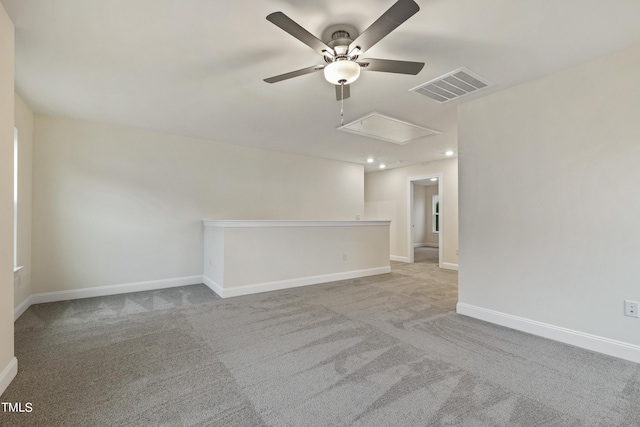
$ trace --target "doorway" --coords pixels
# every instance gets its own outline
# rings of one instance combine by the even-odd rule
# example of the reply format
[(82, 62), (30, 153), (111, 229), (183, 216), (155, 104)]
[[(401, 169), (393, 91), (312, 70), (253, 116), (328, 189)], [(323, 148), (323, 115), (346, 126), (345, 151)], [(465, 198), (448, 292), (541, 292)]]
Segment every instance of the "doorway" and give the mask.
[(442, 201), (442, 173), (434, 174), (408, 178), (408, 219), (407, 223), (408, 259), (409, 263), (420, 262), (437, 264), (441, 269), (443, 261), (442, 257), (443, 251), (443, 232), (441, 211)]

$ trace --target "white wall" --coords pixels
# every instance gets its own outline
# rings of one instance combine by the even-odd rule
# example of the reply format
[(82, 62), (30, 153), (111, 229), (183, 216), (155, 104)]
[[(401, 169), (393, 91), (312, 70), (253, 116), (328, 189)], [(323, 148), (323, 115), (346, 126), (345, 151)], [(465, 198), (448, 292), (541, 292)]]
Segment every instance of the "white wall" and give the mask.
[(15, 374), (13, 314), (14, 293), (13, 274), (14, 257), (13, 252), (13, 185), (14, 107), (14, 26), (3, 7), (0, 3), (0, 395)]
[(221, 227), (204, 226), (203, 275), (214, 283), (220, 286), (224, 286), (224, 282), (225, 272), (224, 268), (225, 264), (225, 228)]
[(203, 275), (203, 234), (202, 219), (282, 219), (305, 220), (351, 220), (364, 210), (362, 166), (347, 163), (139, 130), (37, 115), (35, 121), (33, 199), (33, 261), (32, 284), (35, 293)]
[(407, 193), (408, 178), (440, 173), (443, 177), (443, 194), (441, 194), (441, 215), (443, 238), (443, 257), (441, 261), (449, 265), (458, 265), (458, 257), (456, 253), (458, 246), (458, 163), (456, 158), (374, 172), (365, 174), (365, 218), (373, 220), (391, 220), (390, 235), (391, 255), (402, 258), (408, 257), (408, 237), (407, 216), (408, 197)]
[(639, 224), (640, 200), (640, 50), (639, 46), (459, 106), (460, 226), (460, 256), (459, 299), (461, 303), (605, 338), (640, 345), (640, 319), (623, 316), (623, 299), (640, 300)]
[(18, 222), (17, 263), (24, 268), (15, 274), (15, 288), (14, 303), (16, 307), (26, 300), (32, 293), (31, 280), (31, 233), (32, 211), (32, 168), (34, 115), (24, 101), (16, 93), (15, 98), (15, 126), (18, 130), (18, 213)]

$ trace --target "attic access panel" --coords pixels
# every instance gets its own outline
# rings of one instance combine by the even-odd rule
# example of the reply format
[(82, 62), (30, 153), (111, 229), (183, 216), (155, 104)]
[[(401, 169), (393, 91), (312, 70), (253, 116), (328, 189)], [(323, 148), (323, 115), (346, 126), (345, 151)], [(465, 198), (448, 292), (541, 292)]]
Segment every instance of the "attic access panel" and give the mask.
[(337, 128), (337, 130), (362, 136), (369, 137), (400, 145), (406, 144), (416, 139), (440, 134), (440, 132), (383, 115), (377, 112), (373, 112), (369, 114)]

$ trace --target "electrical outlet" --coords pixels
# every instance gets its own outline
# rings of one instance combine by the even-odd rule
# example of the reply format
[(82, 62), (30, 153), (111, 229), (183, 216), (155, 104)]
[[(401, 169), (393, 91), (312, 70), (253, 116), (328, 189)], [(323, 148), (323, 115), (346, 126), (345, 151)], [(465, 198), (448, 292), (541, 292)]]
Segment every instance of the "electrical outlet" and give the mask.
[(635, 301), (624, 300), (624, 312), (625, 316), (634, 317), (638, 318), (639, 317), (640, 317), (639, 307), (639, 303)]
[(343, 254), (343, 261), (347, 261), (347, 254)]

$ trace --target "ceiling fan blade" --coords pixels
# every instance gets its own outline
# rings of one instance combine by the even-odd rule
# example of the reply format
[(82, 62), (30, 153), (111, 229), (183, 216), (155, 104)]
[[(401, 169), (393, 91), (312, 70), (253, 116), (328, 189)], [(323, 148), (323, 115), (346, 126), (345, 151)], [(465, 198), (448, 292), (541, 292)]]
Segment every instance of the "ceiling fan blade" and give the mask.
[(335, 85), (336, 93), (336, 99), (337, 101), (341, 101), (342, 99), (346, 99), (350, 97), (350, 86), (349, 84), (345, 84), (344, 86), (339, 85)]
[(282, 81), (288, 79), (300, 76), (322, 70), (325, 67), (322, 65), (315, 65), (313, 66), (298, 70), (279, 75), (264, 79), (265, 82), (270, 83), (274, 83)]
[(416, 75), (421, 71), (425, 64), (420, 62), (403, 61), (379, 59), (368, 58), (358, 61), (363, 70), (395, 73)]
[(399, 0), (363, 32), (349, 45), (349, 53), (358, 46), (361, 51), (366, 51), (404, 22), (420, 10), (419, 6), (412, 0)]
[(265, 18), (305, 44), (315, 50), (322, 55), (324, 50), (333, 53), (333, 50), (323, 42), (313, 35), (282, 12), (273, 12)]

